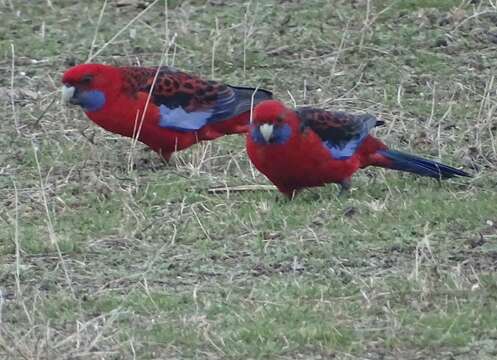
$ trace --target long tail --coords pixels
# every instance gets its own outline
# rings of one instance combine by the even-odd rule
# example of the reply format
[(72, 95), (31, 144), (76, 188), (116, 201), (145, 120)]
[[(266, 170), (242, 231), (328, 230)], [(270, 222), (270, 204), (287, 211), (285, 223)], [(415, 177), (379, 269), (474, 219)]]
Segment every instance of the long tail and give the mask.
[(386, 149), (377, 150), (377, 154), (384, 158), (379, 161), (375, 161), (374, 165), (407, 172), (438, 179), (445, 179), (458, 176), (472, 177), (469, 173), (438, 162), (422, 158), (421, 157), (392, 150)]
[(270, 91), (262, 89), (258, 89), (250, 87), (234, 86), (230, 86), (234, 91), (236, 95), (238, 104), (235, 111), (236, 115), (250, 110), (252, 103), (253, 98), (253, 107), (262, 101), (272, 99), (273, 95)]

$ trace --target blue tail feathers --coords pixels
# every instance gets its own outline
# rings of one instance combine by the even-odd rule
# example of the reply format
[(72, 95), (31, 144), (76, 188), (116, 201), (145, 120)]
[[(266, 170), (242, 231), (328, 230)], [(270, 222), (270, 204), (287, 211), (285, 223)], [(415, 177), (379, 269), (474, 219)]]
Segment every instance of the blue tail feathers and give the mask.
[(391, 161), (389, 168), (397, 170), (409, 172), (424, 176), (440, 179), (444, 179), (459, 176), (471, 177), (471, 175), (466, 172), (435, 161), (422, 158), (421, 157), (392, 150), (379, 150), (378, 153)]

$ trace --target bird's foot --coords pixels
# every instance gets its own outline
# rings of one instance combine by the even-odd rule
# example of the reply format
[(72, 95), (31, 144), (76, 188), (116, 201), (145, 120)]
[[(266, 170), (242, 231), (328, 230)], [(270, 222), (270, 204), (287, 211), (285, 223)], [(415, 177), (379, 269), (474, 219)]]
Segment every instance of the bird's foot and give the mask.
[(165, 153), (159, 152), (159, 159), (161, 160), (162, 164), (166, 166), (170, 166), (174, 165), (175, 162), (174, 157), (172, 160), (172, 154), (170, 153)]
[(342, 197), (349, 194), (350, 193), (351, 185), (351, 180), (349, 179), (347, 180), (345, 180), (340, 183), (339, 182), (340, 187), (340, 191), (338, 195), (340, 197)]

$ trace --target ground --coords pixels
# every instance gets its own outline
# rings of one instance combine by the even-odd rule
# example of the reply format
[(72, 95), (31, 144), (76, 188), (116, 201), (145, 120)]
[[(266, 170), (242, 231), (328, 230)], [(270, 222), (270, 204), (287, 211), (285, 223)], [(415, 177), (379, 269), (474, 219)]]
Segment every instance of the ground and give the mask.
[[(494, 359), (497, 355), (497, 127), (496, 123), (497, 11), (492, 1), (418, 0), (202, 1), (156, 1), (123, 1), (2, 0), (0, 32), (0, 147), (0, 359), (232, 358), (237, 359)], [(274, 190), (211, 193), (209, 188), (270, 184), (248, 163), (242, 135), (228, 137), (182, 151), (168, 165), (141, 145), (99, 129), (77, 108), (65, 108), (60, 102), (61, 73), (73, 64), (87, 61), (91, 54), (92, 61), (119, 64), (170, 65), (232, 84), (264, 87), (289, 104), (309, 104), (357, 113), (372, 112), (387, 123), (375, 133), (393, 148), (415, 153), (469, 170), (475, 177), (444, 182), (378, 169), (365, 169), (355, 177), (350, 195), (340, 198), (335, 184), (305, 192), (289, 203)]]

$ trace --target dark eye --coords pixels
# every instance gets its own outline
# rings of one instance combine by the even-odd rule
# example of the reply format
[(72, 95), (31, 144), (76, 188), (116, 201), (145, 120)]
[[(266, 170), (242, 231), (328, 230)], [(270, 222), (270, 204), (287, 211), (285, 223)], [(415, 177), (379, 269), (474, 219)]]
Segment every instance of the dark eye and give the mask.
[(81, 84), (85, 85), (89, 85), (91, 82), (93, 78), (93, 76), (89, 74), (84, 76), (83, 76), (80, 81)]
[(283, 115), (282, 117), (281, 115), (277, 117), (276, 120), (277, 124), (281, 124), (283, 121)]

